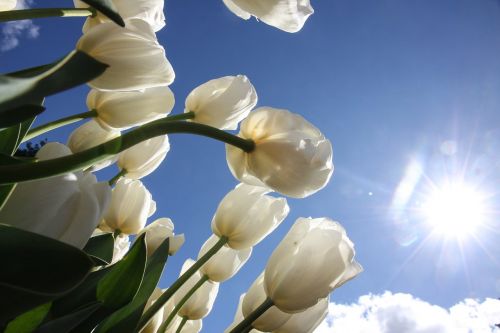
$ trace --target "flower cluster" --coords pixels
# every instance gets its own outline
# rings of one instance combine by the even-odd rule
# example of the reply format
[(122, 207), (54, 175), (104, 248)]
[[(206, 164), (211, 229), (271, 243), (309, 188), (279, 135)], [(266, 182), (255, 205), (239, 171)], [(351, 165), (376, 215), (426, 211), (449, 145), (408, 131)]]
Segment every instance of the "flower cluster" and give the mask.
[[(19, 182), (0, 206), (0, 221), (14, 227), (51, 238), (82, 250), (94, 260), (93, 272), (82, 285), (96, 291), (96, 300), (105, 307), (76, 325), (83, 331), (108, 332), (111, 325), (124, 325), (117, 318), (134, 313), (133, 332), (200, 332), (202, 325), (201, 320), (210, 313), (221, 283), (233, 277), (250, 258), (253, 248), (284, 221), (290, 210), (285, 197), (306, 198), (325, 187), (333, 173), (332, 144), (321, 131), (301, 116), (284, 109), (262, 106), (257, 108), (258, 98), (256, 90), (246, 75), (226, 76), (210, 80), (193, 89), (186, 98), (183, 113), (170, 116), (175, 104), (174, 92), (168, 87), (175, 80), (175, 73), (155, 33), (165, 26), (164, 0), (113, 0), (108, 10), (117, 13), (126, 26), (121, 27), (101, 7), (89, 8), (87, 1), (74, 0), (75, 8), (89, 14), (75, 48), (107, 66), (103, 73), (88, 80), (87, 112), (29, 131), (26, 137), (34, 137), (49, 129), (86, 118), (91, 118), (71, 133), (66, 144), (47, 143), (36, 153), (36, 163), (25, 163), (18, 169), (39, 170)], [(272, 254), (263, 272), (241, 298), (235, 321), (227, 331), (232, 333), (253, 331), (272, 332), (312, 332), (326, 315), (329, 293), (361, 272), (362, 268), (354, 259), (354, 247), (342, 226), (328, 218), (299, 218)], [(186, 132), (208, 136), (225, 142), (229, 170), (240, 183), (222, 199), (211, 221), (212, 234), (200, 248), (197, 260), (187, 259), (177, 281), (166, 290), (154, 289), (159, 278), (156, 266), (178, 251), (184, 242), (184, 235), (175, 235), (173, 221), (166, 217), (147, 223), (156, 210), (156, 201), (141, 180), (156, 170), (165, 159), (170, 147), (167, 133)], [(255, 16), (265, 23), (288, 32), (298, 32), (313, 12), (308, 0), (224, 0), (225, 5), (234, 13), (245, 19)], [(142, 273), (127, 304), (114, 292), (125, 273), (137, 274), (141, 266)], [(68, 298), (56, 296), (51, 318), (89, 304), (72, 304), (81, 296), (77, 287)], [(108, 182), (98, 182), (93, 172), (116, 164), (120, 172)], [(101, 250), (111, 235), (111, 257), (106, 259)], [(136, 281), (130, 277), (120, 295)], [(225, 131), (239, 128), (236, 136)], [(13, 7), (8, 3), (1, 10), (9, 10)], [(129, 235), (136, 235), (133, 244)]]

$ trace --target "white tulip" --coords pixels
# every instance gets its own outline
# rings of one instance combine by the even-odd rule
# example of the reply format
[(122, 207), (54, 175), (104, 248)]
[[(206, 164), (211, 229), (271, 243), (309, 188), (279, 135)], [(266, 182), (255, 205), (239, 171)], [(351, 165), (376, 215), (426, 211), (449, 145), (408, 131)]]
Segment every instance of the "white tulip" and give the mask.
[(178, 250), (184, 243), (184, 234), (174, 235), (173, 231), (174, 229), (174, 225), (170, 218), (160, 218), (151, 223), (143, 229), (142, 229), (138, 235), (139, 236), (144, 233), (146, 233), (146, 240), (147, 250), (148, 256), (152, 255), (161, 244), (166, 238), (170, 238), (169, 243), (169, 254), (171, 255), (175, 254)]
[[(146, 22), (151, 26), (154, 31), (160, 31), (165, 25), (165, 17), (163, 12), (164, 0), (112, 0), (116, 10), (122, 18), (127, 19), (135, 18), (144, 20)], [(109, 22), (109, 18), (99, 13), (94, 17), (88, 17), (84, 25), (83, 32), (84, 32), (96, 25), (105, 22)], [(85, 3), (78, 0), (74, 0), (74, 4), (76, 8), (85, 8), (89, 6)]]
[[(242, 310), (242, 305), (244, 297), (245, 297), (246, 293), (240, 295), (238, 306), (234, 317), (233, 322), (224, 332), (224, 333), (228, 333), (238, 325), (244, 318)], [(253, 329), (248, 333), (260, 333), (261, 331), (254, 329)]]
[(97, 113), (96, 121), (104, 128), (112, 130), (121, 130), (140, 125), (158, 119), (166, 117), (171, 111), (175, 102), (174, 95), (168, 86), (160, 86), (138, 91), (120, 92), (122, 91), (103, 91), (92, 89), (87, 96), (87, 107), (91, 110), (95, 110)]
[(111, 202), (105, 214), (101, 223), (101, 229), (106, 230), (106, 227), (114, 231), (118, 230), (122, 233), (127, 234), (137, 234), (145, 226), (147, 218), (153, 214), (156, 208), (156, 204), (152, 198), (151, 194), (139, 180), (122, 179), (117, 182), (115, 187), (112, 191)]
[(0, 12), (3, 11), (9, 11), (15, 9), (17, 5), (17, 0), (1, 0), (0, 3)]
[(119, 154), (117, 163), (118, 167), (124, 171), (126, 178), (135, 179), (143, 178), (153, 172), (161, 163), (165, 158), (170, 148), (168, 137), (164, 135), (143, 141)]
[(257, 95), (253, 86), (246, 76), (240, 75), (236, 76), (228, 76), (208, 81), (191, 91), (186, 100), (185, 112), (194, 112), (195, 116), (193, 121), (225, 130), (233, 130), (237, 128), (239, 122), (248, 116), (249, 112), (254, 108), (257, 103)]
[(173, 68), (166, 58), (164, 49), (158, 42), (154, 32), (146, 22), (137, 19), (127, 20), (127, 27), (123, 28), (112, 22), (103, 23), (93, 27), (81, 37), (77, 44), (77, 49), (85, 52), (109, 66), (103, 74), (89, 82), (89, 86), (102, 90), (115, 90), (126, 91), (146, 89), (153, 87), (170, 85), (174, 80), (175, 76)]
[(290, 197), (301, 198), (311, 195), (325, 186), (328, 182), (333, 172), (332, 154), (332, 145), (319, 130), (299, 115), (286, 110), (263, 107), (254, 111), (242, 122), (239, 135), (241, 138), (254, 140), (255, 146), (254, 150), (247, 153), (239, 148), (226, 144), (227, 161), (233, 175), (241, 181), (252, 185), (265, 186)]
[(212, 220), (211, 227), (214, 234), (220, 237), (224, 236), (228, 238), (228, 246), (236, 250), (240, 250), (254, 246), (274, 230), (285, 218), (288, 214), (289, 210), (286, 199), (282, 198), (277, 198), (267, 195), (270, 191), (265, 188), (243, 184), (239, 184), (222, 199)]
[[(265, 301), (267, 297), (264, 287), (264, 273), (261, 273), (249, 289), (243, 299), (242, 306), (242, 313), (245, 318)], [(251, 324), (255, 329), (266, 332), (270, 332), (275, 330), (282, 326), (292, 315), (281, 311), (276, 306), (272, 306)]]
[[(156, 333), (158, 329), (161, 325), (164, 318), (164, 312), (160, 309), (152, 318), (149, 322), (140, 332), (141, 333)], [(155, 289), (148, 300), (145, 308), (145, 312), (162, 294), (162, 290), (160, 288), (156, 287)]]
[[(182, 329), (181, 328), (180, 333), (197, 333), (201, 331), (202, 327), (202, 320), (187, 320), (184, 325)], [(182, 320), (182, 318), (178, 316), (176, 316), (172, 323), (167, 329), (165, 333), (177, 333), (177, 330)]]
[(310, 0), (223, 0), (224, 4), (236, 15), (246, 20), (253, 16), (267, 24), (275, 27), (281, 30), (292, 33), (301, 30), (307, 19), (314, 11), (310, 4)]
[[(73, 153), (80, 152), (116, 138), (120, 136), (120, 131), (111, 131), (103, 129), (94, 119), (92, 119), (74, 130), (70, 135), (68, 139), (67, 144)], [(91, 171), (98, 171), (112, 164), (116, 161), (117, 157), (114, 156), (104, 161), (96, 164), (92, 166)]]
[[(207, 276), (211, 281), (218, 282), (222, 282), (234, 276), (239, 270), (248, 260), (252, 252), (252, 247), (240, 250), (235, 250), (228, 247), (224, 246), (215, 253), (200, 269), (201, 273)], [(198, 259), (202, 257), (211, 248), (216, 244), (219, 239), (219, 237), (212, 235), (203, 245), (198, 255)]]
[(293, 314), (289, 320), (286, 323), (272, 333), (312, 333), (318, 327), (328, 314), (328, 309), (329, 301), (328, 297), (320, 300), (317, 304), (301, 312)]
[(290, 313), (299, 312), (314, 305), (322, 298), (326, 298), (330, 292), (348, 279), (352, 278), (361, 272), (361, 266), (354, 259), (354, 250), (353, 243), (349, 240), (343, 227), (338, 223), (326, 218), (299, 218), (271, 255), (265, 270), (265, 288), (269, 297), (280, 310)]
[[(0, 212), (0, 221), (18, 228), (33, 232), (65, 242), (79, 248), (83, 248), (99, 223), (100, 219), (110, 200), (110, 188), (106, 182), (98, 183), (96, 178), (93, 174), (86, 172), (75, 172), (44, 179), (18, 183), (5, 205)], [(59, 143), (48, 143), (37, 152), (36, 157), (40, 160), (47, 160), (72, 154), (69, 148)]]
[[(212, 308), (219, 289), (219, 283), (215, 282), (207, 281), (198, 289), (194, 293), (181, 308), (178, 313), (179, 316), (186, 317), (191, 320), (196, 320), (201, 319), (208, 315)], [(181, 286), (174, 295), (174, 303), (177, 304), (192, 288), (203, 276), (198, 270), (194, 275), (189, 278), (188, 281)], [(194, 260), (191, 259), (187, 259), (184, 264), (181, 271), (181, 275), (186, 271), (194, 264)]]

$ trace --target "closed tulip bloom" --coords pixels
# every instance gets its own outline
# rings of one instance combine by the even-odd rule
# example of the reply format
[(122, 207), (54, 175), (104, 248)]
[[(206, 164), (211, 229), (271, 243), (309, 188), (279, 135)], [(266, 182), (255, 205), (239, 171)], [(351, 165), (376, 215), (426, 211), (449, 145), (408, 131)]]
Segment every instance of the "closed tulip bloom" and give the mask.
[(98, 113), (96, 119), (102, 127), (111, 130), (121, 130), (140, 125), (158, 119), (166, 117), (171, 111), (174, 105), (175, 100), (172, 92), (168, 86), (160, 86), (138, 91), (121, 92), (119, 91), (103, 91), (92, 89), (87, 97), (87, 106), (90, 110), (94, 110)]
[[(242, 306), (242, 313), (245, 318), (266, 300), (267, 296), (264, 287), (264, 273), (262, 273), (254, 282), (247, 292), (243, 299)], [(271, 306), (268, 310), (252, 323), (252, 325), (255, 329), (266, 332), (271, 332), (282, 326), (292, 315), (281, 311), (275, 306)]]
[(320, 300), (317, 304), (301, 312), (293, 314), (289, 320), (286, 323), (272, 333), (312, 333), (323, 321), (328, 313), (329, 298), (325, 298)]
[[(165, 25), (165, 17), (163, 12), (164, 0), (112, 0), (116, 10), (122, 18), (127, 19), (136, 18), (141, 19), (148, 23), (154, 31), (160, 31)], [(96, 25), (105, 22), (109, 22), (109, 18), (99, 13), (94, 17), (88, 17), (83, 29), (84, 32)], [(87, 4), (78, 0), (74, 0), (74, 4), (76, 8), (88, 8)]]
[(0, 12), (3, 11), (7, 11), (15, 9), (17, 5), (17, 0), (4, 0), (0, 1)]
[(125, 91), (138, 90), (161, 86), (166, 86), (172, 83), (175, 77), (174, 70), (166, 58), (164, 49), (158, 42), (154, 32), (146, 22), (136, 19), (126, 21), (126, 28), (121, 27), (112, 22), (103, 23), (93, 27), (81, 37), (77, 44), (77, 49), (85, 52), (109, 66), (103, 74), (88, 83), (91, 87), (101, 90), (116, 90)]
[(111, 202), (105, 214), (101, 223), (101, 229), (108, 228), (113, 231), (119, 230), (120, 232), (128, 235), (139, 233), (146, 223), (147, 218), (153, 214), (156, 208), (156, 205), (152, 198), (151, 194), (139, 180), (122, 179), (117, 182), (115, 187), (112, 191)]
[(267, 24), (287, 32), (293, 33), (301, 30), (307, 19), (314, 11), (310, 4), (310, 0), (223, 0), (224, 4), (236, 15), (246, 20), (253, 16)]
[(117, 163), (118, 167), (126, 172), (125, 177), (132, 179), (140, 179), (152, 173), (161, 163), (165, 158), (170, 148), (168, 137), (164, 135), (143, 141), (119, 154)]
[[(5, 224), (53, 238), (82, 249), (99, 223), (100, 219), (110, 200), (110, 188), (106, 182), (99, 183), (93, 174), (86, 172), (76, 172), (58, 176), (26, 182), (18, 183), (5, 205), (0, 212), (0, 221)], [(37, 152), (36, 157), (40, 160), (48, 160), (72, 154), (69, 148), (59, 143), (48, 143)]]
[(282, 198), (277, 198), (267, 195), (270, 191), (265, 188), (243, 184), (239, 184), (222, 199), (212, 220), (211, 227), (214, 234), (220, 237), (224, 236), (228, 238), (228, 246), (236, 250), (240, 250), (254, 246), (274, 230), (288, 215), (289, 209), (286, 199)]
[(176, 317), (172, 322), (172, 323), (167, 329), (165, 333), (199, 333), (201, 331), (202, 327), (202, 320), (187, 320), (182, 328), (179, 332), (177, 332), (177, 330), (182, 320), (182, 318), (178, 316), (176, 316)]
[(252, 112), (241, 124), (239, 136), (245, 139), (250, 139), (254, 141), (255, 147), (253, 151), (247, 152), (231, 145), (226, 145), (227, 161), (231, 171), (236, 178), (243, 182), (254, 185), (265, 186), (290, 197), (299, 198), (307, 197), (321, 189), (327, 184), (333, 172), (332, 153), (332, 145), (319, 130), (299, 115), (286, 110), (263, 107)]
[(184, 234), (174, 235), (174, 225), (170, 218), (160, 218), (151, 223), (139, 232), (138, 236), (146, 232), (146, 240), (147, 250), (148, 256), (152, 255), (161, 244), (166, 238), (170, 238), (169, 243), (169, 254), (171, 255), (175, 254), (178, 250), (184, 243)]
[[(252, 247), (240, 250), (235, 250), (225, 246), (218, 250), (200, 269), (201, 273), (207, 276), (211, 281), (218, 282), (222, 282), (234, 276), (239, 270), (248, 260), (252, 252)], [(212, 235), (203, 245), (198, 255), (198, 259), (202, 257), (206, 252), (216, 244), (219, 239), (219, 237)]]
[[(187, 301), (181, 308), (178, 313), (179, 316), (186, 317), (191, 320), (196, 320), (201, 319), (208, 315), (212, 308), (218, 292), (219, 287), (219, 283), (216, 282), (206, 281)], [(174, 295), (174, 303), (177, 304), (203, 276), (198, 270), (194, 275), (189, 278), (188, 281), (181, 286)], [(187, 259), (184, 264), (181, 271), (181, 275), (194, 264), (194, 260), (191, 259)]]
[(247, 77), (242, 75), (230, 76), (223, 77), (209, 81), (195, 88), (187, 97), (186, 102), (185, 112), (193, 111), (195, 116), (193, 121), (225, 130), (233, 130), (237, 128), (239, 122), (244, 119), (255, 106), (257, 102), (257, 95), (253, 86)]
[(265, 273), (265, 288), (268, 295), (273, 302), (280, 310), (290, 313), (299, 312), (314, 305), (322, 298), (326, 298), (332, 290), (345, 281), (346, 271), (351, 279), (359, 273), (360, 265), (354, 261), (354, 250), (353, 243), (349, 240), (343, 227), (338, 223), (326, 218), (299, 218), (272, 254), (266, 266)]
[[(152, 318), (149, 322), (140, 332), (141, 333), (156, 333), (162, 322), (164, 318), (164, 312), (160, 309)], [(160, 288), (156, 287), (147, 302), (145, 309), (145, 311), (162, 295), (162, 291)]]

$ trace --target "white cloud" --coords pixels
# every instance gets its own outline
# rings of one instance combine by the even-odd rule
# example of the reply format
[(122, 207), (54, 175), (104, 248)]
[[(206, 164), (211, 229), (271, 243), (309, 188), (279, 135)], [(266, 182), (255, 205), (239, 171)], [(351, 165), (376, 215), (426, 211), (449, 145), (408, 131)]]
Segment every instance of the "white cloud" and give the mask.
[[(34, 38), (38, 37), (39, 33), (39, 27), (30, 20), (23, 20), (19, 21), (14, 21), (8, 22), (4, 24), (1, 30), (1, 42), (0, 51), (6, 51), (11, 50), (19, 45), (21, 37), (25, 36), (29, 38)], [(24, 9), (29, 8), (33, 4), (33, 0), (18, 0), (16, 9)]]
[(500, 322), (500, 300), (488, 298), (481, 302), (474, 299), (466, 299), (448, 309), (423, 301), (408, 294), (398, 293), (394, 294), (388, 291), (381, 295), (365, 295), (360, 297), (356, 303), (346, 305), (331, 303), (329, 309), (329, 314), (326, 319), (314, 333), (494, 333), (500, 333), (500, 328), (494, 326)]

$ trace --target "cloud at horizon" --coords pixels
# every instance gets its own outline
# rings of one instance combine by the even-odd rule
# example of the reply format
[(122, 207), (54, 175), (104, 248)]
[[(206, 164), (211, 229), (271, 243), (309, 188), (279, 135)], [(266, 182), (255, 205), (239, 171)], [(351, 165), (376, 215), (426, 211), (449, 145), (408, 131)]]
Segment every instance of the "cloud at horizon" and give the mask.
[(419, 299), (410, 294), (400, 293), (392, 293), (387, 291), (382, 294), (371, 294), (360, 296), (357, 302), (350, 304), (342, 304), (330, 303), (329, 314), (325, 320), (314, 333), (431, 333), (500, 333), (500, 328), (495, 325), (500, 323), (500, 299), (487, 298), (482, 301), (468, 298), (452, 306), (448, 309), (427, 302)]
[[(22, 20), (20, 21), (14, 21), (8, 22), (3, 25), (1, 29), (1, 42), (0, 51), (5, 52), (13, 49), (17, 47), (20, 43), (20, 38), (25, 37), (33, 39), (39, 37), (39, 26), (35, 25), (32, 20)], [(33, 5), (34, 1), (32, 0), (18, 0), (16, 9), (24, 9), (28, 8)]]

